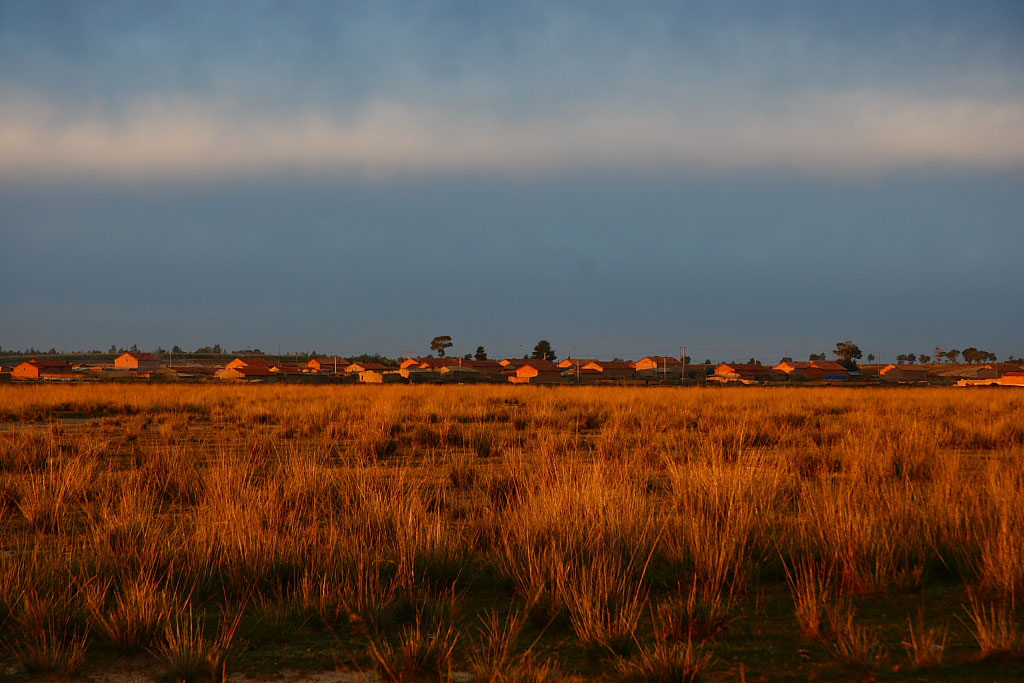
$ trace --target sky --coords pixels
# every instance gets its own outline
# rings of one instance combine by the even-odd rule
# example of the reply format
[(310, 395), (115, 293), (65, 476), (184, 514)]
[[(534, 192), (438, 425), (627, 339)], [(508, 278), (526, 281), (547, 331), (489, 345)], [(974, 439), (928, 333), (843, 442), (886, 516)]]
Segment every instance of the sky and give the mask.
[(0, 1), (0, 347), (73, 349), (213, 345), (289, 352), (427, 354), (432, 336), (449, 334), (461, 355), (483, 344), (493, 356), (521, 355), (546, 338), (560, 355), (636, 358), (686, 349), (697, 360), (805, 358), (849, 338), (880, 358), (974, 345), (1006, 357), (1024, 349), (1024, 2), (391, 2), (43, 2)]

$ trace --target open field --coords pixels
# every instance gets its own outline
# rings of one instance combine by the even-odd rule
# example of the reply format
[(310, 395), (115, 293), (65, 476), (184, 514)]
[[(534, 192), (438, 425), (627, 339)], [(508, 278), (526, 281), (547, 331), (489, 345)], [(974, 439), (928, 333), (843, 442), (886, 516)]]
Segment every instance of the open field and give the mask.
[(0, 678), (52, 673), (97, 678), (106, 671), (167, 680), (211, 680), (226, 675), (271, 680), (280, 672), (372, 672), (382, 680), (443, 679), (499, 681), (586, 680), (863, 680), (1020, 680), (1024, 670), (1024, 392), (994, 390), (806, 388), (679, 389), (536, 387), (0, 385)]

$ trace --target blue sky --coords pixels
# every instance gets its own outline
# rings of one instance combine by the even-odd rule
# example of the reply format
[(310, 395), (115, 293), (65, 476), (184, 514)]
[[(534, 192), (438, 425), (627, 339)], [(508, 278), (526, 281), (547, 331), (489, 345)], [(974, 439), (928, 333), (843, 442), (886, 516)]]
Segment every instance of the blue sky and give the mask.
[(0, 246), (8, 256), (0, 273), (0, 342), (5, 348), (205, 345), (341, 352), (425, 353), (434, 334), (450, 333), (463, 353), (482, 343), (495, 355), (515, 354), (546, 337), (559, 352), (628, 357), (674, 352), (685, 343), (699, 359), (805, 357), (849, 338), (883, 356), (973, 345), (1005, 355), (1024, 353), (1024, 4), (1004, 3), (541, 3), (440, 2), (290, 3), (0, 2)]

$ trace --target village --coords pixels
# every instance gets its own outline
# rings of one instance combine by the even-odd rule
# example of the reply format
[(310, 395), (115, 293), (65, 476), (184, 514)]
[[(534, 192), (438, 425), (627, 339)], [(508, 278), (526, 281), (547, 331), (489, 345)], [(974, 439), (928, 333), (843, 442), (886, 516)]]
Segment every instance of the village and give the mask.
[(171, 358), (147, 352), (128, 351), (109, 362), (71, 361), (52, 357), (31, 358), (12, 366), (0, 366), (0, 381), (75, 382), (101, 381), (202, 382), (261, 384), (281, 382), (322, 384), (337, 383), (387, 384), (392, 383), (424, 384), (449, 383), (459, 384), (496, 383), (556, 385), (904, 385), (953, 386), (1024, 386), (1024, 365), (1016, 363), (911, 363), (846, 365), (827, 360), (795, 361), (787, 357), (773, 366), (756, 362), (738, 363), (690, 363), (686, 357), (646, 356), (636, 361), (569, 358), (558, 361), (534, 358), (477, 359), (464, 357), (409, 357), (399, 363), (359, 362), (336, 356), (310, 358), (304, 363), (293, 358), (286, 360), (265, 356), (237, 357), (227, 363), (192, 361), (174, 364)]

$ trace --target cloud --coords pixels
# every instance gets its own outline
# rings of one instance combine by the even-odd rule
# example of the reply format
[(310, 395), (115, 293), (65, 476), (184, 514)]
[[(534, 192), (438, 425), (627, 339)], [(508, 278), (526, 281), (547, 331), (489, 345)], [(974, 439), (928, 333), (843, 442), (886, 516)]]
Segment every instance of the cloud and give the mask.
[(117, 108), (96, 106), (73, 110), (33, 94), (7, 95), (0, 102), (0, 176), (83, 175), (125, 179), (175, 176), (211, 177), (300, 171), (381, 175), (400, 173), (465, 172), (528, 173), (580, 169), (696, 169), (757, 170), (788, 168), (830, 173), (868, 173), (936, 165), (1007, 168), (1024, 164), (1024, 99), (1012, 96), (977, 98), (954, 95), (924, 98), (883, 90), (798, 94), (770, 99), (738, 93), (677, 93), (670, 99), (576, 103), (541, 112), (511, 112), (377, 98), (343, 114), (326, 108), (302, 108), (284, 113), (179, 95), (140, 98)]

